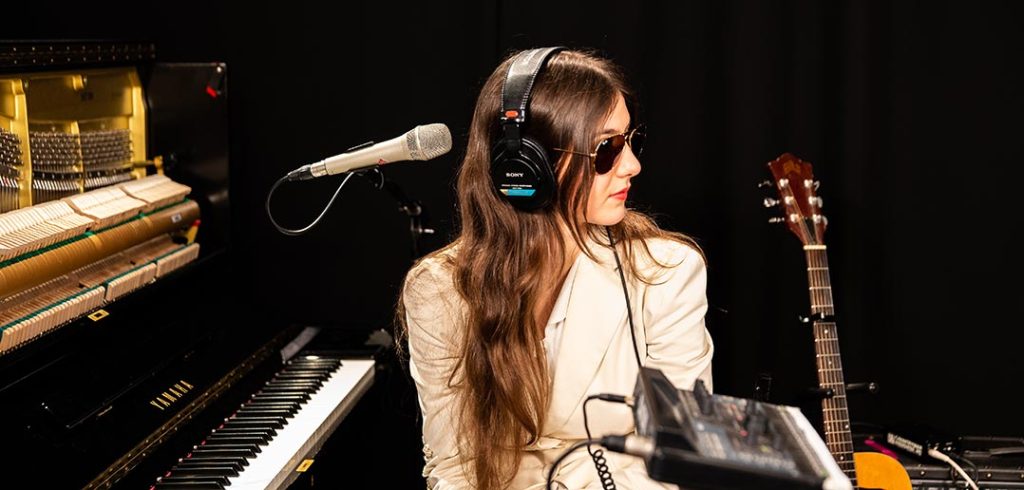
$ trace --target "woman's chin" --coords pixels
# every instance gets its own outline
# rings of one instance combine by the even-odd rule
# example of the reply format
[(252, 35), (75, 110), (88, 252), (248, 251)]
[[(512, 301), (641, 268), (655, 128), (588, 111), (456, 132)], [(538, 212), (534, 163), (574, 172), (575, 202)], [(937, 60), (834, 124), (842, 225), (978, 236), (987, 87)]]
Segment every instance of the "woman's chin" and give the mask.
[(613, 209), (605, 209), (587, 219), (588, 223), (601, 226), (612, 226), (617, 224), (623, 220), (626, 213), (626, 209), (624, 201), (623, 201)]

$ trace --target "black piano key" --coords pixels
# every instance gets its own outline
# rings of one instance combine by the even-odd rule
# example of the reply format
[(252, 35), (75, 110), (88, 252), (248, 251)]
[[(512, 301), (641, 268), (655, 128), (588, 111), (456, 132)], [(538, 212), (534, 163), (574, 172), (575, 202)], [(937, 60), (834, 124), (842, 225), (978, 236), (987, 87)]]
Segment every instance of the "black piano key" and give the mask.
[(278, 434), (274, 428), (266, 427), (234, 427), (223, 426), (215, 430), (215, 433), (225, 434), (242, 433), (262, 433), (267, 437), (272, 438)]
[(232, 457), (251, 458), (255, 457), (255, 452), (248, 449), (229, 449), (207, 448), (203, 446), (199, 446), (192, 450), (192, 457), (207, 455), (225, 457)]
[(246, 441), (238, 442), (217, 441), (213, 441), (197, 446), (197, 448), (216, 449), (244, 449), (253, 451), (255, 453), (261, 452), (259, 445), (253, 442)]
[(326, 376), (330, 376), (337, 370), (337, 366), (329, 366), (323, 365), (315, 366), (311, 365), (307, 366), (298, 366), (292, 365), (280, 371), (276, 375), (299, 373), (320, 374)]
[(286, 366), (305, 365), (315, 365), (328, 364), (339, 365), (341, 361), (341, 357), (322, 357), (324, 358), (312, 359), (293, 359), (288, 362)]
[(152, 487), (156, 490), (223, 490), (224, 486), (216, 482), (178, 482), (170, 483), (158, 482)]
[(271, 392), (299, 390), (310, 392), (318, 391), (322, 387), (322, 383), (308, 383), (304, 382), (302, 383), (269, 383), (260, 390), (262, 392)]
[(241, 406), (244, 408), (293, 408), (297, 409), (303, 404), (298, 401), (276, 402), (268, 401), (259, 401), (257, 400)]
[(273, 381), (290, 381), (313, 380), (327, 380), (327, 376), (313, 373), (297, 372), (290, 372), (286, 374), (280, 374), (273, 377)]
[(301, 367), (295, 366), (297, 367), (286, 367), (280, 371), (284, 373), (295, 372), (306, 372), (329, 375), (335, 371), (336, 367), (332, 366), (307, 366)]
[(275, 421), (281, 423), (282, 425), (288, 423), (287, 419), (290, 418), (283, 415), (278, 415), (251, 413), (241, 413), (237, 412), (228, 419), (230, 420), (245, 420), (256, 421), (260, 420), (269, 421)]
[(260, 422), (264, 422), (268, 424), (274, 424), (273, 427), (280, 428), (287, 423), (287, 419), (282, 416), (263, 416), (251, 414), (236, 414), (229, 419), (229, 422), (237, 421), (254, 422), (252, 423)]
[(266, 384), (279, 383), (322, 383), (331, 377), (328, 373), (327, 375), (307, 376), (296, 377), (294, 376), (278, 376), (267, 381)]
[(257, 420), (233, 419), (224, 424), (223, 428), (264, 428), (281, 429), (285, 423), (272, 420)]
[(302, 395), (257, 395), (257, 397), (254, 397), (253, 401), (275, 401), (284, 402), (288, 401), (305, 402), (310, 398), (308, 394), (304, 394)]
[(243, 466), (248, 466), (249, 464), (248, 460), (244, 457), (240, 456), (232, 456), (220, 454), (206, 453), (193, 452), (187, 460), (214, 462), (228, 462), (240, 464)]
[(289, 385), (304, 386), (322, 386), (326, 380), (321, 380), (321, 378), (313, 377), (304, 377), (299, 380), (283, 380), (271, 380), (265, 383), (264, 386), (285, 386)]
[(286, 363), (287, 365), (298, 364), (321, 363), (338, 363), (342, 361), (342, 357), (337, 355), (329, 354), (321, 356), (313, 355), (299, 357), (291, 359)]
[(182, 461), (176, 464), (174, 468), (181, 469), (221, 468), (224, 467), (240, 472), (245, 465), (238, 461), (204, 460), (183, 459)]
[(310, 397), (310, 392), (305, 391), (301, 391), (291, 390), (293, 391), (271, 392), (261, 392), (256, 395), (256, 399), (265, 399), (265, 397), (277, 397), (296, 396), (301, 397), (303, 401), (307, 401)]
[(301, 388), (297, 389), (293, 389), (279, 392), (275, 391), (267, 392), (261, 391), (255, 394), (252, 398), (252, 400), (272, 400), (276, 399), (283, 400), (288, 400), (281, 397), (293, 396), (297, 397), (296, 399), (303, 401), (308, 400), (310, 393), (317, 390), (310, 390)]
[(229, 477), (224, 475), (183, 475), (179, 476), (166, 476), (158, 479), (158, 482), (165, 483), (180, 483), (203, 482), (217, 483), (223, 486), (230, 485)]
[(206, 445), (215, 443), (218, 444), (255, 444), (259, 446), (268, 444), (269, 440), (262, 437), (248, 437), (244, 436), (240, 437), (230, 435), (218, 436), (212, 434), (206, 437)]
[(181, 467), (177, 466), (170, 471), (170, 475), (175, 476), (191, 476), (214, 475), (221, 475), (231, 477), (238, 476), (239, 470), (229, 466), (187, 467)]
[(269, 433), (259, 430), (252, 430), (254, 431), (230, 432), (213, 432), (206, 438), (237, 438), (235, 437), (250, 438), (264, 440), (269, 440), (273, 438)]
[(325, 378), (331, 376), (335, 370), (334, 368), (326, 368), (289, 369), (286, 369), (279, 372), (276, 376), (277, 377), (285, 376), (293, 374), (302, 374), (321, 377)]
[(260, 409), (262, 408), (248, 409), (244, 408), (237, 411), (236, 415), (272, 416), (279, 416), (287, 418), (290, 418), (297, 413), (297, 409), (288, 410), (284, 409)]

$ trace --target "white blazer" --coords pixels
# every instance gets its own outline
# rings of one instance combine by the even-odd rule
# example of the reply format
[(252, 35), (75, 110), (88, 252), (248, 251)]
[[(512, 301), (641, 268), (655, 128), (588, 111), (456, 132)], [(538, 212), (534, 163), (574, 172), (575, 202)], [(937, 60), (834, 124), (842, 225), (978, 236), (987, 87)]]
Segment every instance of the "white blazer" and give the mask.
[[(596, 262), (583, 255), (578, 265), (570, 293), (554, 371), (551, 401), (540, 442), (528, 447), (511, 487), (515, 489), (544, 489), (550, 464), (572, 443), (586, 438), (581, 406), (588, 395), (602, 393), (632, 395), (638, 373), (621, 283), (610, 248), (591, 242)], [(425, 466), (423, 474), (432, 490), (471, 488), (465, 472), (472, 470), (458, 444), (457, 391), (449, 386), (449, 377), (458, 361), (462, 329), (463, 300), (455, 290), (450, 272), (439, 257), (422, 260), (408, 275), (403, 293), (408, 331), (411, 374), (415, 381), (422, 413)], [(640, 355), (644, 365), (661, 369), (677, 387), (690, 389), (699, 377), (712, 389), (711, 363), (714, 345), (703, 320), (707, 309), (705, 264), (700, 254), (690, 247), (672, 240), (647, 240), (652, 253), (661, 262), (675, 266), (662, 269), (649, 262), (636, 244), (634, 251), (642, 272), (656, 274), (654, 286), (637, 281), (628, 282)], [(596, 400), (587, 405), (591, 435), (625, 434), (635, 430), (630, 407)], [(618, 489), (650, 489), (677, 488), (648, 479), (642, 459), (606, 452), (605, 456)], [(555, 479), (571, 490), (601, 488), (592, 459), (585, 449), (579, 449), (560, 463)]]

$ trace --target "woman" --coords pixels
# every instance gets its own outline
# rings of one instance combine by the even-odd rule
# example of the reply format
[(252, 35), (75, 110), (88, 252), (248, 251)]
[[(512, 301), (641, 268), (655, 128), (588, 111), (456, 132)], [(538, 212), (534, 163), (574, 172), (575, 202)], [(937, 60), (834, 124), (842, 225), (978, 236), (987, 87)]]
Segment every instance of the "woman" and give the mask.
[[(491, 74), (479, 95), (458, 180), (461, 232), (451, 245), (421, 260), (408, 274), (399, 308), (424, 421), (425, 476), (430, 488), (543, 488), (552, 462), (572, 443), (586, 438), (582, 408), (588, 394), (632, 394), (639, 363), (661, 369), (677, 386), (690, 389), (699, 377), (710, 387), (713, 344), (704, 324), (706, 271), (703, 256), (689, 238), (659, 229), (648, 217), (626, 208), (625, 201), (632, 179), (642, 170), (637, 157), (644, 134), (635, 128), (627, 103), (632, 97), (618, 69), (609, 61), (585, 52), (560, 50), (545, 59), (528, 96), (529, 119), (521, 131), (540, 144), (553, 164), (554, 188), (549, 204), (529, 212), (512, 205), (492, 179), (494, 146), (507, 137), (497, 115), (510, 114), (502, 99), (510, 63), (535, 51), (510, 57)], [(589, 428), (594, 437), (633, 431), (632, 411), (625, 405), (597, 402), (587, 405)], [(560, 464), (553, 478), (569, 489), (600, 488), (599, 475), (586, 451), (575, 451)], [(648, 479), (642, 461), (629, 456), (606, 453), (608, 469), (619, 488), (675, 488)], [(620, 258), (636, 331), (632, 335), (624, 290), (615, 262)]]

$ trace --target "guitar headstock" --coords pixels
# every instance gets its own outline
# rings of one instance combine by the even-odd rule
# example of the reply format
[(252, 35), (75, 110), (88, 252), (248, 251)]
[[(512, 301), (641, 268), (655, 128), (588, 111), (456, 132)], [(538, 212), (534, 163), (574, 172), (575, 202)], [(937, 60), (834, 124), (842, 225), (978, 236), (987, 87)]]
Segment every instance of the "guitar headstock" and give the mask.
[(820, 183), (814, 180), (811, 163), (800, 160), (788, 152), (767, 164), (774, 178), (774, 183), (779, 195), (779, 200), (769, 198), (765, 199), (765, 207), (780, 206), (784, 212), (784, 218), (773, 218), (777, 222), (785, 222), (790, 230), (799, 238), (804, 245), (824, 245), (823, 236), (827, 224), (827, 220), (821, 210), (824, 201), (815, 194)]

